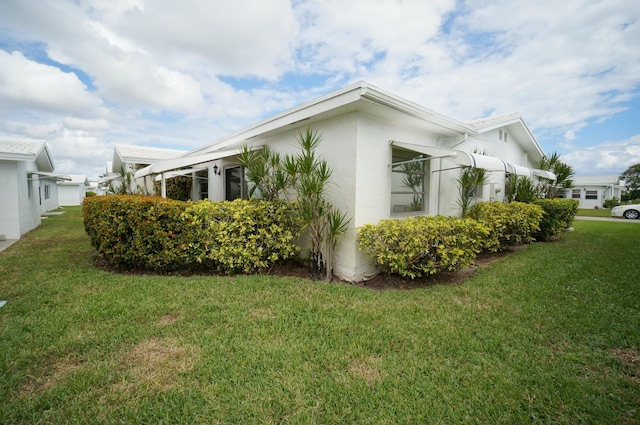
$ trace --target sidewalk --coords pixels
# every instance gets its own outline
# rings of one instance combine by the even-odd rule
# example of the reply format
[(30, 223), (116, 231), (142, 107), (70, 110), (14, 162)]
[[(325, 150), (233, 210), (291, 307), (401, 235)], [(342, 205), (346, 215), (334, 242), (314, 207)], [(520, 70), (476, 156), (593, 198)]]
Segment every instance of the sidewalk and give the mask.
[(6, 249), (14, 243), (18, 241), (18, 239), (3, 239), (5, 240), (0, 240), (0, 252)]
[(617, 222), (636, 223), (640, 224), (640, 219), (630, 219), (611, 217), (601, 217), (579, 216), (575, 216), (575, 220), (583, 220), (600, 221)]

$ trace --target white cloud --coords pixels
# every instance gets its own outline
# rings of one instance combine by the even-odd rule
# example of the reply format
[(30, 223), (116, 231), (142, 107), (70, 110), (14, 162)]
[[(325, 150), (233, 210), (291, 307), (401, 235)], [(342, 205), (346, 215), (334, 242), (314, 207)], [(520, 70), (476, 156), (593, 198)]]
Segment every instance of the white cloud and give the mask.
[(8, 53), (0, 49), (0, 108), (5, 110), (22, 109), (36, 110), (64, 114), (75, 114), (81, 116), (102, 114), (101, 100), (93, 94), (88, 92), (85, 85), (79, 80), (75, 74), (62, 72), (59, 68), (38, 63), (25, 58), (21, 52)]
[[(611, 141), (588, 150), (579, 145), (591, 122), (607, 119), (625, 108), (640, 86), (640, 9), (626, 0), (544, 0), (528, 4), (506, 0), (486, 2), (446, 0), (272, 0), (220, 0), (216, 2), (156, 0), (6, 0), (0, 3), (0, 41), (6, 36), (20, 53), (0, 52), (0, 132), (46, 137), (62, 154), (59, 164), (102, 164), (114, 143), (143, 144), (162, 147), (198, 147), (271, 115), (360, 78), (437, 111), (462, 120), (519, 110), (537, 135), (542, 134), (574, 159), (581, 169), (596, 170), (616, 167), (621, 145)], [(82, 80), (41, 57), (44, 50), (50, 59), (78, 70)], [(630, 137), (627, 155), (632, 158), (637, 141)], [(78, 155), (94, 152), (92, 159), (82, 161)]]
[(357, 0), (346, 2), (338, 0), (312, 0), (299, 3), (296, 12), (304, 28), (299, 38), (298, 45), (300, 60), (299, 66), (301, 70), (309, 72), (334, 73), (355, 75), (367, 73), (370, 66), (374, 66), (382, 57), (386, 57), (387, 62), (404, 63), (410, 60), (423, 49), (426, 42), (436, 36), (445, 14), (453, 9), (455, 2), (451, 0), (441, 0), (425, 2), (418, 0), (399, 1), (393, 0)]
[[(620, 102), (628, 99), (628, 92), (637, 86), (640, 73), (640, 50), (636, 49), (640, 36), (640, 8), (628, 8), (628, 2), (593, 2), (568, 0), (560, 4), (554, 1), (545, 1), (524, 5), (520, 2), (500, 1), (485, 3), (474, 9), (476, 3), (467, 3), (469, 14), (455, 16), (450, 34), (441, 34), (423, 46), (426, 55), (420, 55), (405, 63), (391, 63), (371, 72), (371, 79), (389, 81), (392, 89), (435, 109), (462, 119), (475, 118), (489, 111), (503, 113), (519, 110), (533, 127), (544, 128), (563, 126), (581, 126), (586, 120), (596, 117), (613, 115), (621, 110)], [(404, 67), (414, 70), (403, 79), (401, 71)]]
[(629, 166), (640, 163), (640, 134), (627, 139), (618, 141), (609, 141), (587, 148), (576, 148), (572, 152), (562, 155), (562, 160), (571, 165), (575, 170), (577, 175), (594, 175), (619, 174), (626, 170)]
[(170, 69), (157, 63), (151, 55), (131, 41), (116, 34), (95, 21), (85, 21), (81, 27), (82, 40), (75, 43), (52, 43), (48, 49), (49, 56), (56, 61), (82, 69), (94, 78), (94, 83), (98, 91), (107, 101), (119, 103), (123, 105), (182, 111), (194, 110), (203, 104), (199, 84), (190, 75)]
[[(132, 12), (119, 26), (128, 34), (133, 34), (151, 50), (173, 63), (179, 64), (186, 53), (187, 57), (195, 55), (205, 61), (216, 75), (254, 76), (271, 80), (276, 79), (290, 64), (294, 44), (298, 35), (298, 27), (289, 0), (275, 0), (267, 2), (260, 0), (219, 0), (215, 2), (203, 2), (199, 0), (188, 0), (177, 3), (170, 0), (163, 0), (145, 8), (144, 14)], [(158, 32), (159, 27), (164, 29)]]

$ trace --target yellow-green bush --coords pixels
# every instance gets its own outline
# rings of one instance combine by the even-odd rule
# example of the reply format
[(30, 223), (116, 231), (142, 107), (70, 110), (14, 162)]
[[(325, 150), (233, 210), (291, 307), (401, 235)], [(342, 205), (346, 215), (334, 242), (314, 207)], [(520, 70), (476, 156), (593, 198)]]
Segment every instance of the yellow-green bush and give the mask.
[(483, 249), (494, 252), (502, 250), (510, 246), (529, 243), (534, 240), (533, 235), (541, 229), (539, 227), (543, 212), (542, 208), (537, 205), (518, 202), (502, 203), (504, 202), (482, 202), (473, 206), (468, 213), (468, 217), (479, 221), (489, 229), (489, 234), (484, 241)]
[(539, 199), (533, 202), (542, 208), (544, 213), (540, 223), (540, 230), (534, 236), (537, 241), (547, 241), (552, 237), (559, 234), (566, 229), (571, 226), (577, 212), (579, 203), (577, 200), (571, 199), (557, 198), (555, 199)]
[(434, 217), (424, 217), (420, 216), (401, 220), (383, 220), (377, 224), (364, 225), (358, 233), (359, 248), (378, 265), (389, 272), (412, 278), (433, 274), (442, 271), (452, 271), (473, 265), (477, 254), (481, 249), (483, 240), (489, 233), (488, 229), (476, 220), (440, 216)]
[(206, 201), (195, 203), (169, 200), (157, 197), (111, 195), (84, 199), (83, 212), (85, 229), (95, 250), (112, 266), (128, 269), (138, 268), (160, 271), (167, 271), (183, 269), (205, 269), (228, 273), (251, 272), (268, 267), (277, 261), (290, 258), (298, 251), (293, 242), (298, 234), (298, 228), (288, 204), (281, 202), (253, 201), (214, 202)]
[(247, 273), (266, 268), (278, 261), (289, 259), (297, 254), (299, 247), (293, 243), (299, 235), (299, 224), (296, 220), (290, 204), (282, 201), (235, 200), (231, 202), (220, 202), (202, 201), (188, 205), (183, 215), (183, 220), (189, 223), (190, 237), (188, 252), (189, 261), (203, 266), (208, 269), (231, 273), (242, 272)]

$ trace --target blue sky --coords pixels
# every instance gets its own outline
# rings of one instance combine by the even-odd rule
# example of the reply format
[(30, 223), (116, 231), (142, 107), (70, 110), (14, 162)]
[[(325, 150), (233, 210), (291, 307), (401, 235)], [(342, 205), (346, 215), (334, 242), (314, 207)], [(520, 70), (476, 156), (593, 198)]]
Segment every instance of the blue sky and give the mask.
[(635, 0), (542, 0), (534, 2), (506, 0), (484, 1), (429, 0), (217, 0), (211, 3), (198, 0), (5, 0), (0, 3), (0, 137), (46, 139), (51, 147), (57, 171), (98, 177), (112, 156), (114, 144), (128, 144), (192, 150), (279, 112), (360, 79), (452, 118), (464, 121), (517, 111), (521, 113), (546, 153), (558, 152), (581, 175), (618, 174), (640, 160), (640, 8)]

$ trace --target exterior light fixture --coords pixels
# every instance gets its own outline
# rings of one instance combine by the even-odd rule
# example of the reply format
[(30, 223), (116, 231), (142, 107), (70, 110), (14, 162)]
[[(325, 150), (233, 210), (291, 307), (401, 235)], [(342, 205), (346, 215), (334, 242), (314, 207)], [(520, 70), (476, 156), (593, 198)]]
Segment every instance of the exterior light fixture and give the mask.
[(215, 175), (219, 175), (222, 173), (219, 170), (219, 168), (216, 163), (216, 165), (214, 165), (213, 170), (213, 171)]

